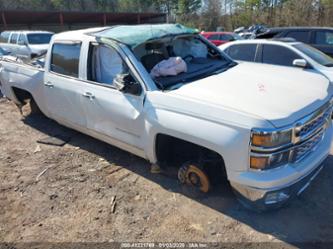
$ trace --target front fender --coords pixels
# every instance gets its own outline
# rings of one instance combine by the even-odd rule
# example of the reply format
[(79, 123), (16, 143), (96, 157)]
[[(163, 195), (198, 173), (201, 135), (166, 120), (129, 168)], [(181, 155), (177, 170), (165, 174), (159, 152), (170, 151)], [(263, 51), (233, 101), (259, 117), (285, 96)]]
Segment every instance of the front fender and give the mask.
[(228, 175), (232, 171), (242, 171), (246, 170), (248, 166), (248, 162), (250, 130), (243, 128), (222, 124), (208, 120), (192, 116), (163, 109), (151, 109), (148, 113), (146, 121), (146, 132), (147, 138), (144, 140), (147, 141), (146, 148), (149, 148), (146, 153), (151, 162), (155, 163), (157, 161), (155, 148), (156, 138), (158, 134), (164, 134), (196, 144), (214, 151), (223, 157)]

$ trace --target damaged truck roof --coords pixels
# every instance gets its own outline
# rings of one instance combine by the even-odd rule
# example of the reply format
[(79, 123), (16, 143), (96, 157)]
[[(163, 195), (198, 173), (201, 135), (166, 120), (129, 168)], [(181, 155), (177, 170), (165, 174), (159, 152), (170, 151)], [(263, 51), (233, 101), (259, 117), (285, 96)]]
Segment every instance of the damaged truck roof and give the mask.
[(107, 28), (101, 31), (95, 32), (90, 34), (96, 37), (103, 38), (107, 38), (112, 39), (125, 44), (132, 48), (133, 48), (141, 44), (150, 40), (153, 40), (161, 38), (165, 36), (173, 35), (190, 34), (197, 34), (198, 30), (186, 27), (182, 25), (178, 24), (156, 24), (152, 25), (146, 24), (144, 25), (123, 25)]

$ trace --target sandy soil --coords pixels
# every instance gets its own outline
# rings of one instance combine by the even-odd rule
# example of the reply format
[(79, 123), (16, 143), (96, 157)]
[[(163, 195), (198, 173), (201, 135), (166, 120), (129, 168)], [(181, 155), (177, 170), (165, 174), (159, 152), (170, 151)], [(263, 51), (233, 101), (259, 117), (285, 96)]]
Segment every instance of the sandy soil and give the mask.
[[(4, 99), (0, 100), (0, 242), (100, 242), (123, 241), (190, 241), (213, 242), (269, 242), (282, 241), (284, 246), (293, 247), (298, 242), (314, 242), (333, 241), (333, 155), (325, 161), (326, 166), (310, 187), (297, 199), (284, 209), (262, 214), (258, 214), (245, 210), (237, 201), (231, 191), (227, 186), (206, 196), (193, 197), (176, 179), (163, 175), (156, 175), (149, 172), (149, 163), (128, 153), (62, 126), (42, 116), (29, 115), (23, 119), (12, 103)], [(38, 144), (37, 140), (52, 135), (60, 134), (70, 137), (70, 142), (62, 147)]]

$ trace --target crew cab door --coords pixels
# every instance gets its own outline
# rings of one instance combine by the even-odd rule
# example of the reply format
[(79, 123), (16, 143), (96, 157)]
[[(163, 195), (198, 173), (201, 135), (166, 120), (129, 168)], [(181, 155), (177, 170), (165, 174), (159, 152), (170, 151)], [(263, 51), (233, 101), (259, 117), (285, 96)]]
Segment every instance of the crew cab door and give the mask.
[(72, 126), (79, 128), (86, 127), (87, 124), (85, 114), (82, 106), (81, 99), (82, 90), (85, 85), (83, 81), (79, 79), (79, 71), (81, 48), (81, 43), (74, 41), (55, 41), (48, 53), (44, 80), (44, 94), (50, 116), (60, 123)]
[(138, 94), (133, 94), (118, 90), (114, 85), (113, 81), (118, 74), (132, 73), (125, 61), (125, 55), (113, 47), (95, 43), (89, 43), (83, 51), (87, 51), (87, 67), (86, 84), (82, 91), (81, 97), (82, 105), (87, 116), (88, 127), (90, 130), (139, 149), (143, 149), (142, 136), (144, 129), (143, 105), (144, 99), (144, 92), (142, 91)]

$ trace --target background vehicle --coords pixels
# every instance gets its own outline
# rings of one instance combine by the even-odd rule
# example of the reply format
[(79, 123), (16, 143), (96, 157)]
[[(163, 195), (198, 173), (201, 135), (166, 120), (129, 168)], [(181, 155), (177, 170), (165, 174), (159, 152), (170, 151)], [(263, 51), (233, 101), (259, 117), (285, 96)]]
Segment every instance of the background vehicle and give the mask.
[(51, 38), (54, 33), (45, 31), (3, 31), (0, 36), (0, 46), (1, 46), (13, 55), (28, 59), (33, 57), (38, 56), (46, 52)]
[(271, 28), (261, 34), (257, 35), (257, 39), (281, 38), (288, 37), (296, 39), (296, 40), (310, 45), (316, 48), (329, 56), (333, 57), (333, 28), (309, 27), (284, 27), (282, 28)]
[(255, 39), (256, 35), (254, 33), (250, 32), (244, 32), (242, 33), (237, 33), (244, 39)]
[(255, 39), (257, 34), (259, 34), (264, 32), (267, 30), (267, 26), (260, 24), (256, 24), (247, 28), (243, 27), (240, 27), (234, 30), (234, 32), (241, 36), (242, 38), (247, 39)]
[[(1, 57), (9, 54), (10, 53), (6, 51), (0, 47), (0, 60), (1, 58)], [(1, 90), (1, 82), (0, 85), (0, 98), (3, 97)]]
[[(204, 192), (227, 179), (243, 204), (256, 210), (279, 207), (302, 192), (322, 169), (322, 163), (328, 155), (333, 135), (333, 128), (331, 120), (333, 88), (327, 79), (321, 75), (291, 68), (251, 63), (236, 63), (192, 29), (176, 24), (117, 26), (67, 32), (58, 34), (53, 37), (45, 59), (45, 67), (3, 59), (0, 77), (5, 95), (19, 106), (30, 100), (31, 105), (39, 108), (47, 116), (62, 124), (128, 151), (166, 169), (176, 167), (180, 181)], [(187, 65), (187, 71), (176, 75), (151, 77), (152, 67), (171, 56), (181, 56)]]
[(295, 41), (294, 39), (282, 39), (270, 40), (263, 39), (257, 40), (234, 42), (219, 46), (219, 48), (235, 60), (239, 60), (252, 62), (263, 63), (282, 66), (299, 67), (312, 72), (318, 72), (322, 74), (330, 80), (330, 82), (333, 82), (333, 59), (320, 51), (304, 43)]
[(228, 32), (203, 32), (200, 34), (217, 46), (232, 41), (238, 40), (242, 40), (243, 38), (237, 34), (236, 33)]
[(9, 53), (9, 52), (0, 47), (0, 57), (3, 56), (10, 54)]

